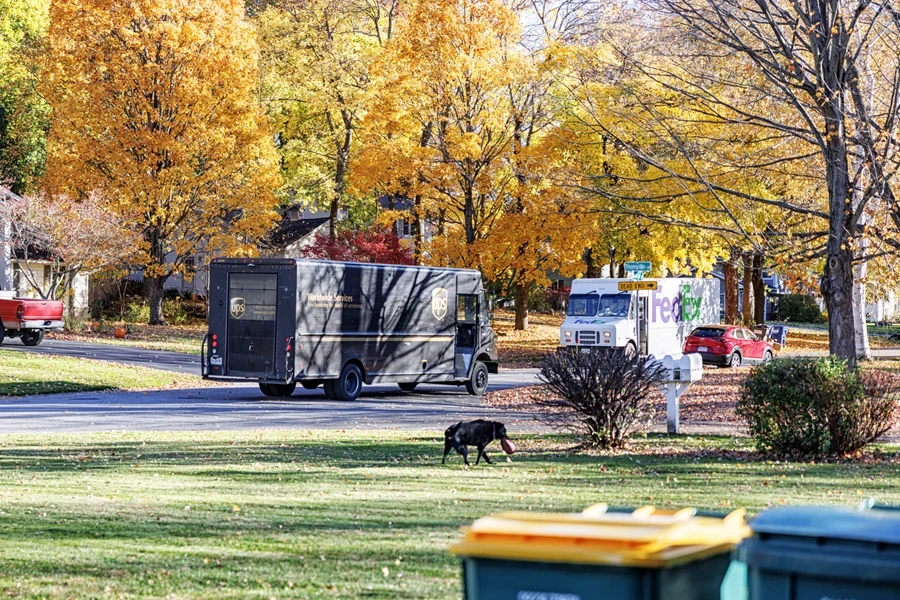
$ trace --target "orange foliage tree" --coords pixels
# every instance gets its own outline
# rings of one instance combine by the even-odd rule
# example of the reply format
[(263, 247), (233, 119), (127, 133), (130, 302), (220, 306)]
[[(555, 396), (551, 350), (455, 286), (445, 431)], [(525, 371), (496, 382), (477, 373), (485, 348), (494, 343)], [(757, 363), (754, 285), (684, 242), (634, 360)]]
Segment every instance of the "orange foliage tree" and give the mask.
[(48, 147), (47, 187), (78, 199), (96, 191), (105, 199), (106, 207), (141, 231), (138, 258), (143, 266), (152, 324), (162, 324), (162, 298), (165, 279), (184, 268), (185, 259), (199, 253), (252, 252), (251, 241), (267, 231), (275, 221), (273, 190), (280, 184), (276, 155), (263, 112), (256, 100), (258, 47), (241, 0), (197, 0), (182, 3), (165, 0), (136, 0), (126, 3), (109, 0), (70, 0), (53, 2), (43, 90), (54, 112)]

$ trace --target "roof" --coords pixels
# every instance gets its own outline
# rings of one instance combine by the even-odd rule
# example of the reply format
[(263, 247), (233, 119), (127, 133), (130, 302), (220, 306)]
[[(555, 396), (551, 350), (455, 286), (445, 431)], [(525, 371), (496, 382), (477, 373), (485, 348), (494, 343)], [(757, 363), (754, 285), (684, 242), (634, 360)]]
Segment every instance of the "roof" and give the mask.
[(315, 230), (329, 221), (329, 217), (292, 220), (285, 214), (282, 219), (277, 228), (271, 231), (261, 242), (262, 246), (268, 248), (283, 248), (307, 236)]

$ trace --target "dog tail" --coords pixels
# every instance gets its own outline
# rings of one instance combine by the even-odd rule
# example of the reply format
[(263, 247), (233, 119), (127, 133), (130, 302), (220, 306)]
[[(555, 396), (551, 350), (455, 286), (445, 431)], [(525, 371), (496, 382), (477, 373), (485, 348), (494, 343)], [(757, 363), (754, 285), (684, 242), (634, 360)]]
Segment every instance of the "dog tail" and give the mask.
[(458, 430), (461, 426), (463, 422), (461, 421), (456, 424), (451, 426), (445, 430), (445, 437), (450, 437), (454, 435)]

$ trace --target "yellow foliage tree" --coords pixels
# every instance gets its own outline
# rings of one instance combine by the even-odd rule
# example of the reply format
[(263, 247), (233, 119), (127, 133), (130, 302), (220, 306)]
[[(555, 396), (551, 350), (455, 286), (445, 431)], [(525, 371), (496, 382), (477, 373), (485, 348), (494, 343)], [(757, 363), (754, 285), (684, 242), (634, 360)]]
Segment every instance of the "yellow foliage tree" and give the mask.
[(265, 117), (256, 99), (258, 46), (241, 0), (136, 0), (125, 4), (114, 0), (57, 0), (51, 5), (50, 41), (43, 90), (53, 109), (53, 122), (48, 143), (47, 187), (54, 193), (65, 193), (77, 199), (95, 191), (104, 197), (107, 209), (121, 215), (126, 222), (138, 224), (143, 239), (139, 254), (151, 309), (151, 324), (163, 323), (162, 298), (165, 278), (183, 269), (187, 258), (197, 254), (253, 252), (251, 241), (265, 233), (275, 221), (273, 190), (280, 184), (276, 155)]
[[(401, 22), (379, 61), (361, 136), (363, 148), (354, 164), (354, 185), (359, 191), (403, 196), (412, 200), (411, 219), (418, 224), (423, 218), (434, 223), (434, 236), (426, 248), (430, 263), (480, 268), (489, 279), (500, 282), (517, 291), (517, 328), (527, 328), (527, 291), (534, 282), (545, 283), (548, 270), (576, 274), (584, 267), (580, 258), (584, 245), (580, 231), (590, 220), (552, 179), (565, 160), (565, 138), (550, 134), (551, 117), (542, 102), (549, 95), (541, 62), (521, 47), (522, 33), (517, 13), (497, 0), (430, 0), (417, 3)], [(426, 254), (423, 242), (417, 234), (416, 255), (421, 260)]]
[(364, 100), (371, 78), (372, 66), (384, 43), (391, 37), (395, 14), (400, 4), (398, 0), (272, 0), (257, 19), (263, 54), (264, 98), (269, 107), (269, 114), (278, 133), (285, 185), (281, 192), (287, 201), (330, 210), (330, 235), (335, 235), (335, 226), (347, 208), (348, 200), (346, 191), (352, 153), (356, 150), (357, 130), (364, 111)]

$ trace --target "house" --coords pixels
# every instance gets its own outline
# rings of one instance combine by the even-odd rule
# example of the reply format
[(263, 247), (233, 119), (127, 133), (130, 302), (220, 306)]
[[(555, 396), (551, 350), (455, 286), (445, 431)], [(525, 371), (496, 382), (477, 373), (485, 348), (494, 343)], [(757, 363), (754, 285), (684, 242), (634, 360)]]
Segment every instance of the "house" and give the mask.
[(260, 244), (261, 255), (271, 258), (286, 258), (297, 257), (302, 249), (312, 244), (317, 233), (328, 232), (330, 217), (330, 212), (311, 210), (296, 204), (282, 210), (282, 218), (278, 225)]
[[(380, 210), (405, 211), (409, 211), (412, 217), (413, 200), (405, 195), (392, 194), (380, 196), (377, 200), (378, 204)], [(400, 240), (405, 241), (411, 244), (414, 236), (414, 219), (401, 219), (394, 221), (394, 229)], [(426, 219), (422, 219), (422, 239), (427, 242), (432, 238), (434, 227), (432, 223)]]

